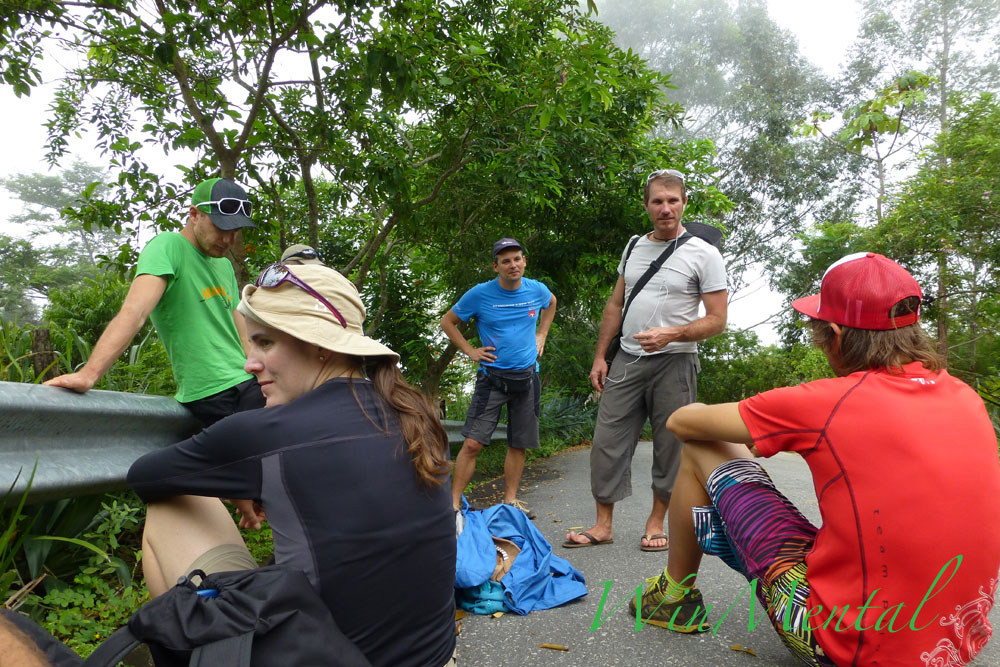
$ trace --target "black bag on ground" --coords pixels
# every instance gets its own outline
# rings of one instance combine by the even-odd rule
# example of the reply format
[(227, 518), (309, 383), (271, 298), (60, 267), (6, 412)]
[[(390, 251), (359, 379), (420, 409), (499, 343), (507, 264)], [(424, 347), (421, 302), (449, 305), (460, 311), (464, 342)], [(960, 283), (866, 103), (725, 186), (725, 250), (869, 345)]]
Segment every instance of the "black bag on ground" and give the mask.
[(84, 667), (113, 667), (141, 642), (148, 645), (157, 667), (273, 667), (277, 665), (293, 667), (366, 666), (370, 664), (362, 653), (338, 628), (330, 612), (302, 572), (277, 566), (268, 566), (252, 570), (221, 572), (205, 576), (198, 586), (185, 577), (165, 594), (149, 602), (133, 615), (126, 626), (112, 634), (84, 663)]

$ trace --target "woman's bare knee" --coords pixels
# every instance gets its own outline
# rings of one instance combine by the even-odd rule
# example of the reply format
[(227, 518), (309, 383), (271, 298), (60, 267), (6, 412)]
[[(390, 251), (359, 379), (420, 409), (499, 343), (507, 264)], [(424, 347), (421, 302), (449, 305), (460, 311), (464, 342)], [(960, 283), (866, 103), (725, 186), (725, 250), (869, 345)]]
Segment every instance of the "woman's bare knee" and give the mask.
[(191, 563), (207, 551), (223, 544), (242, 544), (243, 540), (229, 512), (220, 499), (191, 496), (179, 496), (148, 505), (143, 537), (144, 554), (148, 554), (149, 560), (146, 567), (148, 587), (152, 582), (158, 586), (165, 582), (174, 582), (180, 577), (186, 574)]

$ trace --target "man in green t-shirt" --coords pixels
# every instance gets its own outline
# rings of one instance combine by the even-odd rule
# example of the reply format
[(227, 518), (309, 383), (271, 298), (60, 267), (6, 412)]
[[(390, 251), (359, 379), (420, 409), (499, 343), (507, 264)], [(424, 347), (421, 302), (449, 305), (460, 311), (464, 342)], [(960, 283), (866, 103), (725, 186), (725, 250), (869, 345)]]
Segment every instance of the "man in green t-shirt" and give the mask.
[(175, 397), (207, 426), (238, 410), (263, 407), (264, 401), (254, 377), (243, 370), (245, 330), (242, 316), (237, 312), (238, 286), (232, 264), (223, 257), (236, 241), (240, 228), (254, 226), (249, 217), (251, 204), (244, 189), (229, 179), (215, 178), (203, 182), (195, 188), (187, 222), (181, 232), (163, 232), (152, 239), (140, 254), (136, 274), (120, 311), (100, 336), (87, 363), (79, 371), (54, 378), (44, 384), (87, 392), (122, 354), (149, 316), (170, 358), (178, 390)]

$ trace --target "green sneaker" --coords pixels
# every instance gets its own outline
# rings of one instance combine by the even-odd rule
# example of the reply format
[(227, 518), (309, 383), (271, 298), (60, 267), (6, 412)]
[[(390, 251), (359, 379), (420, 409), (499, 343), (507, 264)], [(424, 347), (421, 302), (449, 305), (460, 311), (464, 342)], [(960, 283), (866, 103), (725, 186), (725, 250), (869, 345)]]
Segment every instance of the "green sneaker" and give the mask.
[[(643, 592), (641, 600), (642, 614), (640, 621), (681, 633), (691, 633), (708, 631), (711, 627), (707, 620), (707, 611), (704, 606), (702, 595), (697, 588), (693, 588), (678, 602), (664, 602), (663, 589), (668, 585), (665, 578), (662, 574), (658, 577), (646, 579), (653, 584)], [(637, 614), (634, 596), (629, 603), (630, 614)]]

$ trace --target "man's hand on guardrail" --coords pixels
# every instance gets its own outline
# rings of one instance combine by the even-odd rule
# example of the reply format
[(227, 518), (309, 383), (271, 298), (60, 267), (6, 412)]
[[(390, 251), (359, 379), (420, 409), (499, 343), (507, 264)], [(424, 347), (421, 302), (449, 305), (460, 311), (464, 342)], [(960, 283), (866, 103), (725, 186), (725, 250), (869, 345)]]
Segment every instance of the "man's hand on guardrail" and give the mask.
[(83, 394), (91, 389), (97, 381), (81, 371), (80, 372), (72, 373), (58, 376), (43, 383), (45, 385), (66, 388)]

